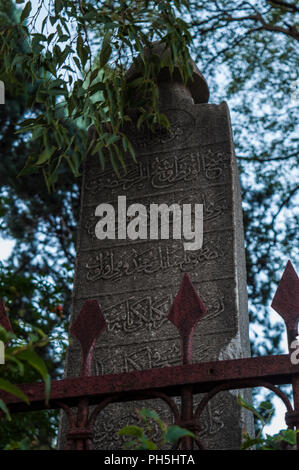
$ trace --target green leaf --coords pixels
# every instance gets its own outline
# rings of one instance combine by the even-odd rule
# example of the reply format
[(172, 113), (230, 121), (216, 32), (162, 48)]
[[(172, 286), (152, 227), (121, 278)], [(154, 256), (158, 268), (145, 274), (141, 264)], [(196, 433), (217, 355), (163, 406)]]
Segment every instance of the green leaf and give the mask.
[(118, 431), (118, 434), (121, 436), (134, 436), (140, 438), (144, 437), (144, 430), (141, 428), (137, 426), (133, 425), (129, 425), (122, 428), (122, 429)]
[(77, 66), (79, 70), (81, 69), (81, 65), (79, 59), (77, 57), (73, 57), (73, 59)]
[(48, 36), (47, 41), (49, 45), (50, 43), (56, 34), (56, 32), (53, 32), (55, 33), (52, 33)]
[(157, 445), (153, 442), (149, 440), (144, 440), (146, 441), (143, 441), (144, 446), (145, 444), (145, 449), (150, 450), (158, 450), (158, 449)]
[(88, 57), (89, 52), (89, 48), (85, 46), (84, 47), (84, 42), (82, 37), (80, 33), (77, 38), (77, 52), (81, 62), (83, 69), (85, 65)]
[(144, 77), (139, 77), (130, 82), (129, 83), (127, 86), (129, 87), (127, 88), (140, 88), (144, 87), (144, 86), (147, 81)]
[(32, 8), (31, 3), (31, 1), (28, 1), (25, 6), (22, 12), (20, 19), (20, 23), (22, 23), (27, 17), (28, 19), (28, 17), (30, 13)]
[(155, 443), (154, 442), (147, 439), (142, 439), (141, 442), (141, 444), (136, 447), (136, 450), (156, 450), (158, 449)]
[(119, 136), (114, 134), (110, 135), (107, 139), (106, 144), (107, 148), (108, 146), (113, 144), (119, 140)]
[(51, 146), (51, 148), (46, 148), (41, 154), (38, 159), (36, 163), (36, 165), (41, 165), (43, 164), (50, 159), (57, 147)]
[(45, 27), (48, 19), (47, 16), (46, 16), (43, 21), (42, 24), (41, 32), (43, 33)]
[(86, 46), (84, 46), (82, 50), (82, 54), (81, 61), (84, 68), (85, 66), (89, 56), (89, 48)]
[(5, 414), (8, 420), (11, 421), (11, 417), (9, 411), (7, 407), (2, 399), (0, 399), (0, 410), (2, 410)]
[(134, 162), (137, 163), (136, 156), (135, 157), (135, 152), (131, 143), (128, 139), (127, 142), (128, 148), (130, 152)]
[(41, 41), (45, 42), (46, 41), (47, 43), (47, 37), (44, 35), (39, 33), (36, 33), (32, 34), (32, 36), (33, 37), (38, 40)]
[(9, 342), (12, 338), (16, 338), (16, 336), (11, 331), (7, 331), (0, 323), (0, 341), (1, 339), (4, 343), (5, 344)]
[(161, 125), (168, 129), (170, 129), (171, 126), (168, 119), (165, 115), (161, 113), (160, 115), (159, 113), (159, 120)]
[(16, 386), (10, 382), (4, 379), (0, 378), (0, 389), (1, 389), (16, 396), (28, 404), (29, 404), (29, 400), (28, 399), (22, 391)]
[(21, 361), (17, 360), (14, 356), (10, 355), (7, 351), (9, 351), (8, 348), (7, 348), (5, 352), (5, 361), (7, 362), (11, 361), (18, 365), (20, 375), (24, 375), (24, 366)]
[(22, 127), (26, 127), (36, 123), (36, 119), (26, 119), (24, 120), (20, 123), (21, 128)]
[(137, 412), (140, 418), (145, 422), (148, 420), (146, 419), (153, 419), (159, 425), (162, 432), (163, 433), (165, 433), (167, 427), (166, 425), (160, 418), (156, 411), (147, 408), (143, 408)]
[(288, 430), (284, 430), (280, 431), (279, 435), (281, 439), (282, 440), (292, 445), (296, 445), (296, 436), (299, 431), (299, 430), (297, 431), (290, 429), (286, 429)]
[(260, 404), (260, 408), (268, 410), (272, 410), (273, 408), (272, 404), (269, 402), (265, 401)]
[(36, 155), (32, 154), (34, 155), (29, 155), (22, 170), (18, 173), (17, 177), (19, 177), (28, 174), (34, 173), (36, 170), (34, 163), (36, 159)]
[(64, 95), (64, 96), (68, 95), (68, 93), (66, 89), (60, 88), (59, 89), (55, 88), (49, 88), (48, 90), (44, 91), (42, 91), (42, 93), (48, 95), (53, 96)]
[(111, 38), (112, 34), (111, 32), (107, 32), (104, 37), (102, 45), (102, 49), (101, 49), (99, 61), (100, 67), (101, 68), (107, 63), (110, 57), (112, 50), (110, 43)]
[(146, 118), (146, 115), (145, 114), (141, 114), (138, 119), (137, 122), (137, 129), (140, 129), (143, 122)]
[(145, 419), (150, 418), (155, 420), (160, 419), (158, 413), (156, 411), (146, 408), (142, 408), (142, 409), (138, 411), (138, 413), (141, 417)]
[(51, 25), (54, 26), (54, 25), (57, 21), (59, 19), (55, 16), (51, 16), (49, 17)]
[(31, 364), (40, 374), (44, 379), (47, 374), (48, 374), (46, 366), (43, 360), (39, 357), (35, 351), (31, 350), (23, 350), (17, 353), (18, 360), (19, 359), (24, 360)]
[(118, 168), (115, 160), (115, 156), (112, 151), (110, 145), (108, 148), (109, 151), (110, 161), (114, 171), (116, 174), (119, 179), (120, 177), (120, 176)]
[(106, 169), (105, 168), (105, 158), (104, 154), (100, 148), (98, 151), (98, 153), (100, 162), (102, 170)]
[(128, 140), (126, 136), (123, 135), (122, 139), (122, 143), (124, 151), (125, 152), (126, 152), (128, 147), (127, 140)]
[(99, 70), (100, 69), (96, 68), (90, 73), (89, 80), (89, 87), (93, 81), (98, 77)]
[(101, 91), (105, 89), (105, 87), (103, 83), (99, 82), (95, 84), (90, 87), (89, 88), (89, 94), (92, 95), (98, 92), (99, 91)]
[(264, 440), (262, 439), (257, 438), (251, 439), (249, 438), (243, 442), (241, 446), (241, 450), (245, 450), (255, 445), (260, 444), (260, 445), (264, 443)]
[(136, 448), (136, 441), (128, 441), (123, 444), (122, 449), (124, 450), (128, 449), (133, 450)]
[(190, 436), (196, 439), (196, 438), (195, 434), (188, 430), (180, 427), (181, 426), (176, 425), (172, 425), (167, 428), (165, 435), (165, 440), (173, 444), (179, 439), (186, 436)]
[(239, 405), (243, 407), (243, 408), (248, 410), (252, 412), (263, 424), (264, 422), (264, 420), (260, 413), (251, 405), (244, 400), (241, 396), (242, 395), (238, 394), (238, 401)]
[(68, 41), (69, 37), (68, 35), (64, 34), (63, 34), (59, 36), (58, 42), (64, 42)]
[(35, 351), (31, 350), (23, 350), (17, 354), (17, 358), (23, 360), (27, 361), (32, 367), (36, 369), (43, 379), (45, 383), (46, 389), (46, 402), (48, 402), (50, 395), (51, 378), (50, 377), (46, 366), (45, 363), (42, 358), (38, 356), (38, 355)]

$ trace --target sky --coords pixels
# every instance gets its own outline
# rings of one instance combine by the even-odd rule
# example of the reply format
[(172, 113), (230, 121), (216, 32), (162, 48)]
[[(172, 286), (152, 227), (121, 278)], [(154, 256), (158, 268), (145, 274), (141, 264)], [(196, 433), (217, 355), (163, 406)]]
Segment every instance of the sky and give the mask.
[(15, 242), (11, 240), (6, 240), (1, 237), (0, 238), (0, 262), (2, 262), (6, 260), (9, 256), (12, 251)]

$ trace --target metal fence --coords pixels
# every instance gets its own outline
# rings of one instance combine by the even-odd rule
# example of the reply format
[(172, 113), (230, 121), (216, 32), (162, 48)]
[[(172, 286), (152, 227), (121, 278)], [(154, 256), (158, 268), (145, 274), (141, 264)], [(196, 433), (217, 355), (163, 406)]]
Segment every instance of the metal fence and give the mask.
[[(294, 354), (299, 347), (297, 340), (299, 315), (299, 280), (290, 260), (285, 269), (271, 306), (279, 313), (285, 322), (288, 338), (289, 354), (198, 363), (192, 365), (192, 341), (195, 328), (206, 312), (206, 308), (194, 288), (187, 273), (184, 277), (178, 293), (171, 308), (168, 318), (178, 329), (181, 339), (182, 365), (169, 367), (98, 376), (92, 376), (92, 362), (97, 339), (106, 327), (106, 322), (98, 302), (94, 300), (87, 301), (72, 325), (70, 330), (80, 343), (82, 354), (82, 362), (81, 373), (79, 377), (52, 381), (49, 404), (45, 404), (45, 385), (41, 382), (25, 384), (20, 387), (30, 401), (29, 407), (17, 397), (5, 392), (0, 392), (0, 396), (8, 406), (11, 413), (61, 408), (65, 411), (69, 422), (66, 449), (87, 450), (92, 449), (93, 429), (96, 418), (106, 406), (112, 403), (158, 398), (165, 402), (173, 415), (175, 423), (193, 432), (198, 439), (186, 436), (176, 443), (176, 448), (190, 450), (194, 448), (205, 449), (199, 436), (201, 425), (201, 414), (211, 399), (220, 392), (228, 390), (264, 387), (272, 391), (282, 400), (286, 407), (286, 423), (289, 428), (299, 429), (299, 365), (293, 360)], [(287, 396), (276, 385), (292, 384), (294, 406)], [(7, 329), (11, 328), (4, 310), (0, 316), (0, 323)], [(205, 393), (198, 406), (194, 408), (193, 398), (196, 393)], [(180, 409), (172, 398), (181, 396), (181, 404)], [(297, 433), (297, 449), (299, 449), (299, 439)], [(91, 404), (94, 408), (89, 412)]]

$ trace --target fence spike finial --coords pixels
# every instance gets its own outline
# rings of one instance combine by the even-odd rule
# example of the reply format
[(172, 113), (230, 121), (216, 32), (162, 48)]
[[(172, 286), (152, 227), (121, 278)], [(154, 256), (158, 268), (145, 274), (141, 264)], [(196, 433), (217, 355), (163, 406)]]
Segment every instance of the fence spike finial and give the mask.
[(179, 289), (178, 293), (175, 298), (169, 313), (168, 318), (177, 328), (182, 333), (187, 333), (191, 330), (194, 329), (199, 320), (206, 314), (206, 308), (201, 299), (197, 293), (187, 273), (185, 273), (184, 277)]
[(82, 368), (81, 375), (90, 375), (91, 371), (91, 365), (95, 344), (98, 337), (104, 330), (107, 325), (103, 314), (99, 304), (96, 300), (87, 300), (85, 303), (71, 326), (70, 331), (80, 342), (82, 353)]
[(292, 337), (295, 336), (298, 331), (299, 311), (299, 278), (290, 260), (289, 259), (286, 266), (273, 299), (271, 306), (283, 319), (285, 322), (287, 327), (288, 333), (292, 331)]
[(187, 363), (191, 362), (192, 354), (192, 339), (194, 330), (198, 322), (206, 313), (206, 308), (196, 291), (187, 273), (185, 273), (184, 277), (179, 289), (178, 293), (175, 298), (169, 313), (168, 318), (176, 327), (178, 330), (182, 339), (183, 353), (183, 363)]

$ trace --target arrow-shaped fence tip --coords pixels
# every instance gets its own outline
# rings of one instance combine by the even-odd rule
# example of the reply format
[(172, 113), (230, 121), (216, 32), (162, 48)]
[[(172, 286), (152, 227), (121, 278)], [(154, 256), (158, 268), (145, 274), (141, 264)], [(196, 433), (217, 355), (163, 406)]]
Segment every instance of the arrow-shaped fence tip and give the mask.
[(79, 341), (81, 345), (82, 351), (85, 358), (95, 341), (107, 326), (105, 319), (99, 304), (96, 300), (89, 300), (85, 302), (85, 303), (71, 326), (70, 331)]
[(299, 318), (299, 279), (297, 274), (290, 260), (289, 259), (286, 266), (273, 299), (271, 306), (277, 313), (281, 315), (285, 322), (289, 324), (291, 323), (298, 322)]
[(177, 328), (181, 335), (187, 334), (194, 329), (199, 320), (206, 314), (206, 309), (200, 297), (196, 291), (187, 273), (185, 273), (181, 284), (178, 293), (175, 298), (169, 313), (168, 318)]

